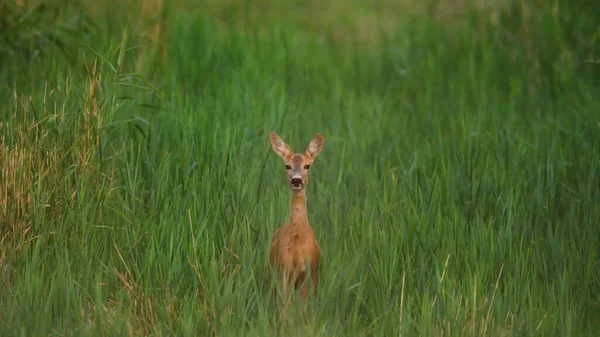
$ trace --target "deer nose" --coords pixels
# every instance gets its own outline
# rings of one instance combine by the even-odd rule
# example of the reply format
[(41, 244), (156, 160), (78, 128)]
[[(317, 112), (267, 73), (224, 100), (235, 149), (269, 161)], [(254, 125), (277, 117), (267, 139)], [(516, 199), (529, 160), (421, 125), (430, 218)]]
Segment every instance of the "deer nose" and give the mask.
[(293, 186), (298, 187), (302, 185), (302, 179), (300, 178), (292, 178), (291, 183)]

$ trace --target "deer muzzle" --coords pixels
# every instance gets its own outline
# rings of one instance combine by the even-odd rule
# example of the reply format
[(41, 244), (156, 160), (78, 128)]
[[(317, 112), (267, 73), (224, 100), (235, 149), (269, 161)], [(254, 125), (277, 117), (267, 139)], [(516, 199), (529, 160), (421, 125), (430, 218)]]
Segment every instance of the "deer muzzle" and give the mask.
[(303, 187), (303, 183), (302, 178), (298, 177), (293, 177), (291, 180), (291, 185), (293, 189), (300, 189)]

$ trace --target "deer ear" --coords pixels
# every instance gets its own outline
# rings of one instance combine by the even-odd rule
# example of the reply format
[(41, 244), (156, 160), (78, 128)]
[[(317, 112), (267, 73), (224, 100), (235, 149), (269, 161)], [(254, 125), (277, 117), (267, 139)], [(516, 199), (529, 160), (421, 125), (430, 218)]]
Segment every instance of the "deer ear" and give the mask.
[(306, 154), (310, 156), (313, 159), (319, 155), (323, 148), (324, 142), (324, 136), (321, 134), (317, 134), (310, 142), (306, 149)]
[(272, 132), (270, 132), (270, 141), (273, 149), (276, 154), (280, 157), (285, 160), (288, 156), (292, 154), (292, 152), (290, 148), (276, 133)]

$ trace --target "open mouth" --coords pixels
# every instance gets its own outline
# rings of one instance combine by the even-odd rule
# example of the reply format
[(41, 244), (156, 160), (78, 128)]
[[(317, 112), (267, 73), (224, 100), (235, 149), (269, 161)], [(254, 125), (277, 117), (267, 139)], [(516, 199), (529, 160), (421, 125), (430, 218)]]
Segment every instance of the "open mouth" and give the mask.
[(293, 190), (299, 190), (303, 188), (304, 184), (303, 185), (303, 180), (299, 177), (293, 177), (290, 182)]

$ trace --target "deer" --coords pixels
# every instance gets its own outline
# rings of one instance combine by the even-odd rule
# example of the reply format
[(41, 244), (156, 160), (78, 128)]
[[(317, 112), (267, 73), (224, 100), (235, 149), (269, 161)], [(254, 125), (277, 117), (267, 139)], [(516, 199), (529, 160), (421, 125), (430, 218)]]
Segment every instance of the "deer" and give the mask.
[[(283, 160), (287, 173), (287, 181), (291, 191), (291, 198), (288, 222), (280, 226), (272, 235), (269, 253), (270, 268), (269, 282), (273, 287), (273, 277), (272, 273), (276, 274), (281, 283), (283, 296), (288, 303), (292, 291), (300, 289), (301, 300), (305, 301), (311, 293), (316, 296), (318, 291), (318, 276), (321, 257), (321, 251), (307, 216), (306, 188), (308, 184), (309, 171), (314, 160), (322, 151), (324, 143), (324, 138), (322, 134), (318, 134), (311, 140), (303, 153), (294, 153), (289, 146), (275, 132), (270, 132), (270, 141), (274, 152)], [(275, 288), (274, 294), (278, 293)]]

